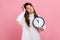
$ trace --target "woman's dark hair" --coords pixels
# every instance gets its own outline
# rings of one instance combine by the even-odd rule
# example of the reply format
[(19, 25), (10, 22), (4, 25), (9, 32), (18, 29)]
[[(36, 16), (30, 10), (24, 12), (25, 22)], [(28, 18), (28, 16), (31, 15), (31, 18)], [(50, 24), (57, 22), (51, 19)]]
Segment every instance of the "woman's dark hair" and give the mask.
[[(30, 27), (29, 23), (30, 24), (29, 16), (29, 12), (27, 11), (25, 11), (24, 18), (25, 16), (25, 20), (28, 26), (29, 27)], [(30, 3), (26, 3), (25, 2), (24, 7), (26, 10), (26, 6), (31, 5), (32, 7), (34, 6)], [(38, 17), (38, 15), (36, 13), (35, 8), (33, 14), (34, 12), (34, 18)], [(35, 27), (37, 30), (39, 29)]]

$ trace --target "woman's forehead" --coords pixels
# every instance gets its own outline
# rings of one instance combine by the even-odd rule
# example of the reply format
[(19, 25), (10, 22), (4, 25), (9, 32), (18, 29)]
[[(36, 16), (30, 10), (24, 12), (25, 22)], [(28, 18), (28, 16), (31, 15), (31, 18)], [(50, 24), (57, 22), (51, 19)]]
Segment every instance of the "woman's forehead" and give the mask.
[(27, 8), (31, 7), (31, 5), (27, 5)]

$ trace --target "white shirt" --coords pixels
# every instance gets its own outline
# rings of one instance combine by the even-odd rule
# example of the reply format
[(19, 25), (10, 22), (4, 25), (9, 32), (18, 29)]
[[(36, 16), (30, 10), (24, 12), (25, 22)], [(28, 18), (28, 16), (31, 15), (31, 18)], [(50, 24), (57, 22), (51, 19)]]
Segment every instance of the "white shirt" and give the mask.
[[(34, 28), (32, 24), (32, 20), (34, 19), (34, 13), (30, 14), (29, 15), (30, 24), (30, 28), (28, 27), (25, 21), (24, 14), (26, 13), (24, 12), (20, 14), (16, 19), (17, 22), (21, 25), (23, 29), (22, 28), (23, 32), (22, 30), (22, 35), (21, 40), (40, 40), (40, 33)], [(46, 26), (43, 27), (45, 31), (46, 27)]]

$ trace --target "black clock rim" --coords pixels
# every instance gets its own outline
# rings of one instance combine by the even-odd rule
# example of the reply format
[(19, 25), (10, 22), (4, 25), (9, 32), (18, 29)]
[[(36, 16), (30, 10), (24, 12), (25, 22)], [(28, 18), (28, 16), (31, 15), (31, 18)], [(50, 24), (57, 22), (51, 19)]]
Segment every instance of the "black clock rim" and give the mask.
[[(45, 23), (45, 21), (43, 17), (36, 17), (37, 18), (41, 18), (44, 22), (42, 26), (43, 27)], [(33, 26), (36, 27), (34, 24), (34, 22), (35, 18), (34, 18), (32, 22)]]

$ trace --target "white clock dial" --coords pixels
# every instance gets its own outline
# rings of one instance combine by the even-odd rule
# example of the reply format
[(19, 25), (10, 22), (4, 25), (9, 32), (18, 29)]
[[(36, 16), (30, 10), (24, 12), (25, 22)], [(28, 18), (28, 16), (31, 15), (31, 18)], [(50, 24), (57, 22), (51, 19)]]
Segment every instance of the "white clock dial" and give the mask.
[(41, 18), (38, 17), (33, 20), (33, 25), (36, 27), (42, 27), (43, 23), (44, 25), (44, 20)]

